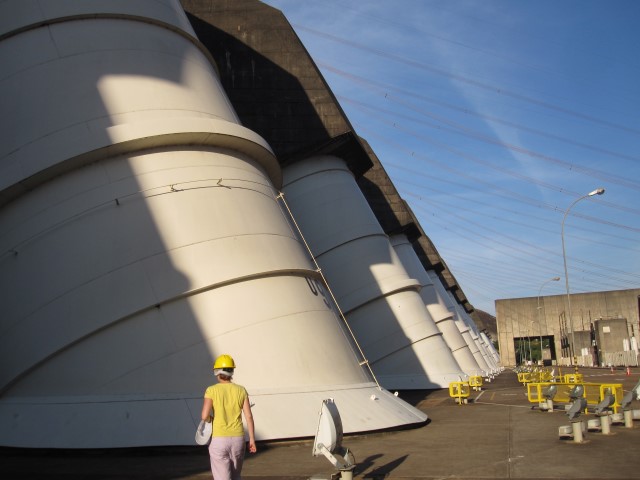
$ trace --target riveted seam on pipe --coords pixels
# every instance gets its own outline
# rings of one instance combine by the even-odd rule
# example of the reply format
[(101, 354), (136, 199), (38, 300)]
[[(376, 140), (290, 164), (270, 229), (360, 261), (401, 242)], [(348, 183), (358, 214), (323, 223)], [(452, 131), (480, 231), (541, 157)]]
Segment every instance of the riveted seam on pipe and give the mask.
[[(293, 276), (322, 279), (321, 276), (312, 270), (305, 270), (283, 269), (283, 270), (264, 272), (238, 277), (184, 292), (162, 300), (130, 312), (126, 315), (112, 320), (93, 330), (83, 335), (77, 337), (66, 343), (59, 348), (50, 352), (27, 367), (21, 370), (15, 375), (5, 381), (3, 385), (0, 385), (0, 396), (9, 389), (22, 378), (26, 376), (50, 359), (91, 337), (116, 325), (136, 317), (145, 312), (151, 311), (181, 300), (209, 291), (235, 284), (239, 284), (251, 280), (272, 277)], [(64, 293), (53, 300), (54, 301), (64, 296)], [(113, 272), (107, 272), (104, 276)]]
[[(232, 186), (222, 183), (226, 180), (222, 178), (200, 179), (192, 181), (157, 186), (109, 199), (82, 211), (70, 216), (59, 222), (49, 226), (33, 235), (10, 247), (4, 252), (0, 253), (0, 261), (10, 256), (17, 256), (21, 248), (32, 241), (42, 237), (48, 233), (100, 209), (114, 204), (118, 207), (123, 206), (125, 200), (128, 200), (139, 196), (140, 199), (147, 199), (162, 195), (166, 195), (200, 189), (209, 188), (244, 189), (253, 190), (249, 188), (238, 186)], [(176, 188), (176, 185), (185, 185), (191, 183), (205, 182), (203, 181), (216, 181), (216, 185), (212, 185), (184, 188)], [(234, 179), (226, 178), (227, 181), (234, 180), (247, 183), (254, 183), (266, 187), (270, 187), (270, 185), (239, 179)], [(145, 195), (144, 194), (155, 190), (163, 190), (156, 193)], [(255, 190), (258, 194), (264, 194)], [(49, 209), (37, 213), (40, 214)]]
[(217, 64), (209, 51), (195, 36), (176, 26), (160, 20), (142, 16), (122, 14), (92, 13), (94, 14), (85, 14), (66, 16), (48, 19), (28, 24), (7, 32), (0, 34), (0, 42), (17, 35), (24, 33), (28, 31), (63, 23), (75, 21), (90, 20), (125, 20), (153, 25), (166, 29), (181, 36), (186, 39), (196, 47), (207, 59), (210, 62), (219, 78), (220, 74)]
[(298, 232), (310, 256), (316, 267), (317, 271), (320, 275), (322, 280), (330, 295), (334, 304), (338, 311), (340, 317), (345, 325), (357, 348), (362, 359), (359, 363), (360, 366), (367, 364), (366, 365), (374, 380), (379, 389), (382, 389), (374, 373), (368, 360), (354, 334), (342, 310), (339, 305), (337, 300), (324, 275), (313, 253), (300, 228), (294, 217), (293, 213), (286, 202), (284, 192), (280, 192), (276, 198), (281, 201)]

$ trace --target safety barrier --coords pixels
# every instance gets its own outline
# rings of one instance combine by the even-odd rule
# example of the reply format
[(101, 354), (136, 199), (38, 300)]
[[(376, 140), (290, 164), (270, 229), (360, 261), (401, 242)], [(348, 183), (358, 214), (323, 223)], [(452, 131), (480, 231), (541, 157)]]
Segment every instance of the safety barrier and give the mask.
[(458, 404), (468, 403), (468, 398), (470, 395), (471, 388), (469, 382), (460, 381), (458, 382), (451, 382), (449, 385), (449, 393), (450, 397), (454, 399)]
[(534, 382), (552, 382), (556, 380), (553, 371), (546, 369), (536, 369), (538, 368), (528, 371), (521, 371), (517, 373), (519, 383), (526, 384)]
[(579, 384), (577, 383), (582, 384), (583, 382), (583, 375), (579, 373), (574, 373), (572, 374), (566, 374), (562, 377), (564, 383)]
[(605, 395), (609, 393), (613, 395), (615, 399), (615, 401), (611, 407), (614, 413), (618, 413), (618, 410), (621, 405), (624, 396), (624, 392), (622, 384), (610, 384), (604, 383), (600, 385), (600, 390), (599, 395), (600, 399), (604, 399)]
[(606, 394), (610, 393), (614, 396), (615, 401), (611, 406), (614, 413), (618, 413), (624, 393), (621, 383), (605, 383), (543, 382), (533, 383), (527, 383), (527, 396), (530, 403), (538, 404), (546, 401), (545, 392), (545, 388), (552, 385), (556, 386), (557, 390), (553, 398), (554, 403), (568, 404), (572, 402), (570, 395), (571, 390), (578, 384), (584, 387), (583, 397), (587, 399), (587, 406), (596, 406), (604, 399)]
[(470, 376), (468, 382), (470, 387), (474, 390), (478, 391), (482, 389), (483, 383), (483, 377), (481, 376)]

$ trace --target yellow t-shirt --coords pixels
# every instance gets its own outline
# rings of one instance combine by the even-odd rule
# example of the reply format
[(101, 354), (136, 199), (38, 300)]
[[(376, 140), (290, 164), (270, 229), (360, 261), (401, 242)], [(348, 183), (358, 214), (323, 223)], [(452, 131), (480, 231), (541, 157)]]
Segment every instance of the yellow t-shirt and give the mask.
[(204, 397), (212, 400), (213, 414), (212, 436), (219, 437), (244, 436), (244, 430), (242, 422), (242, 409), (244, 402), (248, 397), (248, 393), (244, 387), (231, 383), (220, 383), (207, 387)]

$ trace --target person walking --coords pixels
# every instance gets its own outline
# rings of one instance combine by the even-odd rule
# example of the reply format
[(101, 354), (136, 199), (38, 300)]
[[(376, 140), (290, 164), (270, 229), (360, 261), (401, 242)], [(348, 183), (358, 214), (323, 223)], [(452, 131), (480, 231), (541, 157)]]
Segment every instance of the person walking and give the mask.
[(212, 421), (212, 436), (209, 448), (211, 467), (214, 480), (240, 480), (245, 450), (245, 434), (242, 419), (243, 414), (246, 423), (249, 439), (249, 452), (253, 453), (257, 451), (255, 440), (255, 430), (253, 417), (247, 391), (243, 386), (231, 382), (236, 366), (234, 360), (230, 355), (225, 354), (219, 356), (214, 363), (213, 369), (219, 383), (207, 387), (205, 392), (201, 417), (203, 421)]

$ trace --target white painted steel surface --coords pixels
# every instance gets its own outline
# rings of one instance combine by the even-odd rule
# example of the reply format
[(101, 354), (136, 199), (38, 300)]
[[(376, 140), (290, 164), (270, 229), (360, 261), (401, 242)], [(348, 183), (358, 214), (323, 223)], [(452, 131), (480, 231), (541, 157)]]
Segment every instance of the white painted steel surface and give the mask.
[(440, 279), (435, 271), (431, 270), (427, 272), (430, 277), (436, 290), (439, 299), (439, 303), (445, 305), (448, 311), (452, 314), (456, 326), (459, 330), (463, 338), (467, 344), (480, 370), (476, 374), (486, 375), (490, 373), (490, 369), (483, 356), (476, 341), (472, 337), (470, 329), (460, 316), (449, 293), (446, 290)]
[(429, 315), (418, 292), (420, 285), (417, 280), (410, 278), (366, 201), (344, 161), (335, 157), (321, 156), (295, 163), (284, 170), (284, 191), (302, 231), (357, 339), (381, 384), (388, 389), (444, 388), (464, 375), (442, 335)]
[(214, 381), (210, 365), (220, 353), (232, 353), (238, 365), (235, 381), (246, 386), (252, 399), (258, 439), (314, 436), (320, 400), (333, 396), (343, 415), (345, 432), (361, 432), (424, 422), (427, 416), (377, 386), (358, 358), (314, 267), (276, 199), (281, 171), (267, 144), (258, 135), (239, 125), (208, 57), (199, 46), (177, 1), (15, 1), (0, 2), (0, 53), (2, 105), (0, 120), (0, 286), (3, 313), (0, 317), (0, 445), (22, 447), (85, 448), (161, 445), (193, 445), (204, 389)]
[(449, 292), (452, 301), (458, 313), (458, 315), (465, 323), (468, 327), (473, 339), (476, 343), (486, 363), (489, 368), (489, 372), (494, 374), (499, 372), (498, 367), (488, 349), (489, 348), (481, 336), (479, 331), (473, 320), (460, 304), (456, 301), (451, 292)]
[(500, 362), (500, 358), (499, 355), (492, 342), (488, 336), (484, 331), (480, 331), (480, 335), (484, 342), (487, 347), (487, 349), (497, 366)]
[(479, 367), (472, 353), (456, 325), (451, 312), (440, 301), (432, 280), (421, 263), (415, 251), (404, 234), (391, 236), (391, 241), (394, 248), (409, 276), (418, 280), (421, 286), (420, 295), (430, 316), (436, 324), (462, 370), (468, 375), (474, 375), (479, 371)]

